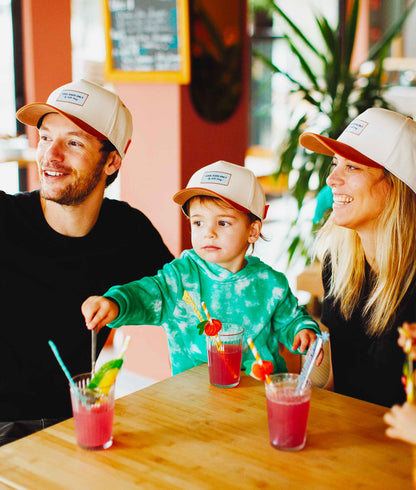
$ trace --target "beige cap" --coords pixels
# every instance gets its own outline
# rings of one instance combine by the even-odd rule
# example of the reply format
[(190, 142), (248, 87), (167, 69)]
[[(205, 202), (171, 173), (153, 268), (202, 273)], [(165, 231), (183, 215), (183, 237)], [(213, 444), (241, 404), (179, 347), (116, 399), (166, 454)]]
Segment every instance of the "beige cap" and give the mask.
[(369, 108), (352, 121), (337, 140), (332, 139), (321, 135), (307, 132), (302, 134), (299, 140), (301, 145), (312, 151), (331, 156), (336, 154), (355, 162), (374, 167), (383, 167), (402, 181), (416, 193), (416, 122), (410, 117), (383, 108)]
[(200, 169), (194, 173), (188, 183), (186, 188), (178, 192), (173, 196), (173, 200), (178, 204), (182, 206), (191, 198), (196, 196), (205, 195), (216, 197), (221, 199), (240, 211), (253, 214), (262, 221), (266, 216), (265, 193), (260, 183), (252, 171), (245, 167), (223, 161), (218, 161)]
[(32, 103), (24, 106), (17, 111), (16, 116), (20, 121), (28, 125), (37, 126), (39, 119), (46, 114), (55, 112), (65, 116), (86, 132), (101, 139), (108, 139), (115, 147), (123, 159), (131, 140), (133, 126), (131, 113), (116, 94), (95, 83), (82, 79), (62, 86), (51, 93), (46, 103)]

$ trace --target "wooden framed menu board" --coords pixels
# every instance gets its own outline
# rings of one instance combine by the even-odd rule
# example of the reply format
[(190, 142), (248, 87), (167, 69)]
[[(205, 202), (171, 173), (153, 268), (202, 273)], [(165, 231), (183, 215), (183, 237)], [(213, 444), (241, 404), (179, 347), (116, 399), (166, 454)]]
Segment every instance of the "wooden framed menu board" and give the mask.
[(106, 49), (105, 75), (107, 80), (118, 81), (153, 81), (185, 84), (190, 82), (189, 25), (188, 0), (103, 0)]

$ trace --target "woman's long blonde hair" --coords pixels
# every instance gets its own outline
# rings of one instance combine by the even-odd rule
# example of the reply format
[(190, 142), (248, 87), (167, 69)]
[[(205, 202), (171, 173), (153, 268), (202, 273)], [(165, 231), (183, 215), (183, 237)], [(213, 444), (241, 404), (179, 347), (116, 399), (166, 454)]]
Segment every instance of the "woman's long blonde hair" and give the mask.
[[(408, 186), (385, 170), (386, 177), (389, 181), (391, 190), (384, 209), (378, 220), (377, 229), (376, 255), (375, 259), (377, 270), (373, 272), (369, 287), (369, 294), (362, 314), (367, 320), (367, 332), (371, 335), (380, 335), (392, 325), (398, 308), (415, 277), (416, 269), (416, 195)], [(335, 225), (330, 217), (318, 234), (315, 244), (315, 254), (322, 261), (328, 255), (332, 265), (332, 274), (328, 296), (332, 296), (335, 302), (339, 302), (342, 315), (349, 320), (357, 305), (365, 283), (365, 257), (360, 238), (355, 231)]]

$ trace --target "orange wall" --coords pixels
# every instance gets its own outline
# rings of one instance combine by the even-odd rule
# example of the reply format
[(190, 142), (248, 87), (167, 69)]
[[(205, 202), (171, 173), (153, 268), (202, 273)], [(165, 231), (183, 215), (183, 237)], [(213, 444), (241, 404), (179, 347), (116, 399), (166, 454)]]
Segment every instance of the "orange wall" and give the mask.
[[(59, 86), (71, 81), (72, 75), (71, 43), (70, 30), (70, 0), (59, 0), (59, 7), (47, 1), (33, 0), (23, 0), (22, 6), (23, 53), (24, 69), (25, 96), (28, 103), (36, 101), (45, 101), (50, 93)], [(37, 169), (33, 166), (28, 169), (28, 188), (38, 188)], [(33, 128), (27, 127), (27, 133), (31, 146), (35, 146), (37, 142), (37, 131)]]
[[(234, 114), (227, 120), (221, 123), (213, 123), (203, 120), (196, 112), (193, 107), (189, 89), (185, 86), (181, 88), (181, 162), (182, 160), (180, 186), (185, 187), (190, 177), (198, 168), (219, 160), (224, 160), (237, 164), (244, 165), (245, 152), (248, 146), (249, 100), (248, 44), (246, 38), (243, 53), (243, 67), (242, 92), (240, 102)], [(182, 248), (191, 248), (189, 226), (182, 212), (181, 220), (182, 224), (181, 243)]]
[(180, 235), (180, 217), (177, 205), (173, 203), (172, 196), (179, 189), (181, 168), (180, 151), (180, 91), (177, 85), (170, 84), (116, 83), (116, 90), (133, 115), (134, 127), (132, 141), (120, 172), (121, 198), (144, 212), (158, 229), (172, 253), (176, 256), (181, 252)]

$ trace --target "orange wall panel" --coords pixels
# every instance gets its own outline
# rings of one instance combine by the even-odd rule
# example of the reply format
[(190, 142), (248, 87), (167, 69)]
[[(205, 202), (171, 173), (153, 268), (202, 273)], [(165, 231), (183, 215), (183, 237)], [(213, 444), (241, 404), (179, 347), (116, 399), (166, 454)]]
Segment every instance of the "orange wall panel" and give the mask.
[(133, 116), (133, 132), (132, 141), (125, 158), (120, 172), (121, 198), (144, 212), (158, 229), (172, 253), (176, 256), (180, 253), (180, 219), (178, 207), (172, 200), (172, 196), (178, 189), (180, 185), (180, 144), (181, 136), (179, 123), (181, 110), (178, 84), (117, 83), (115, 87), (118, 94), (131, 111)]

